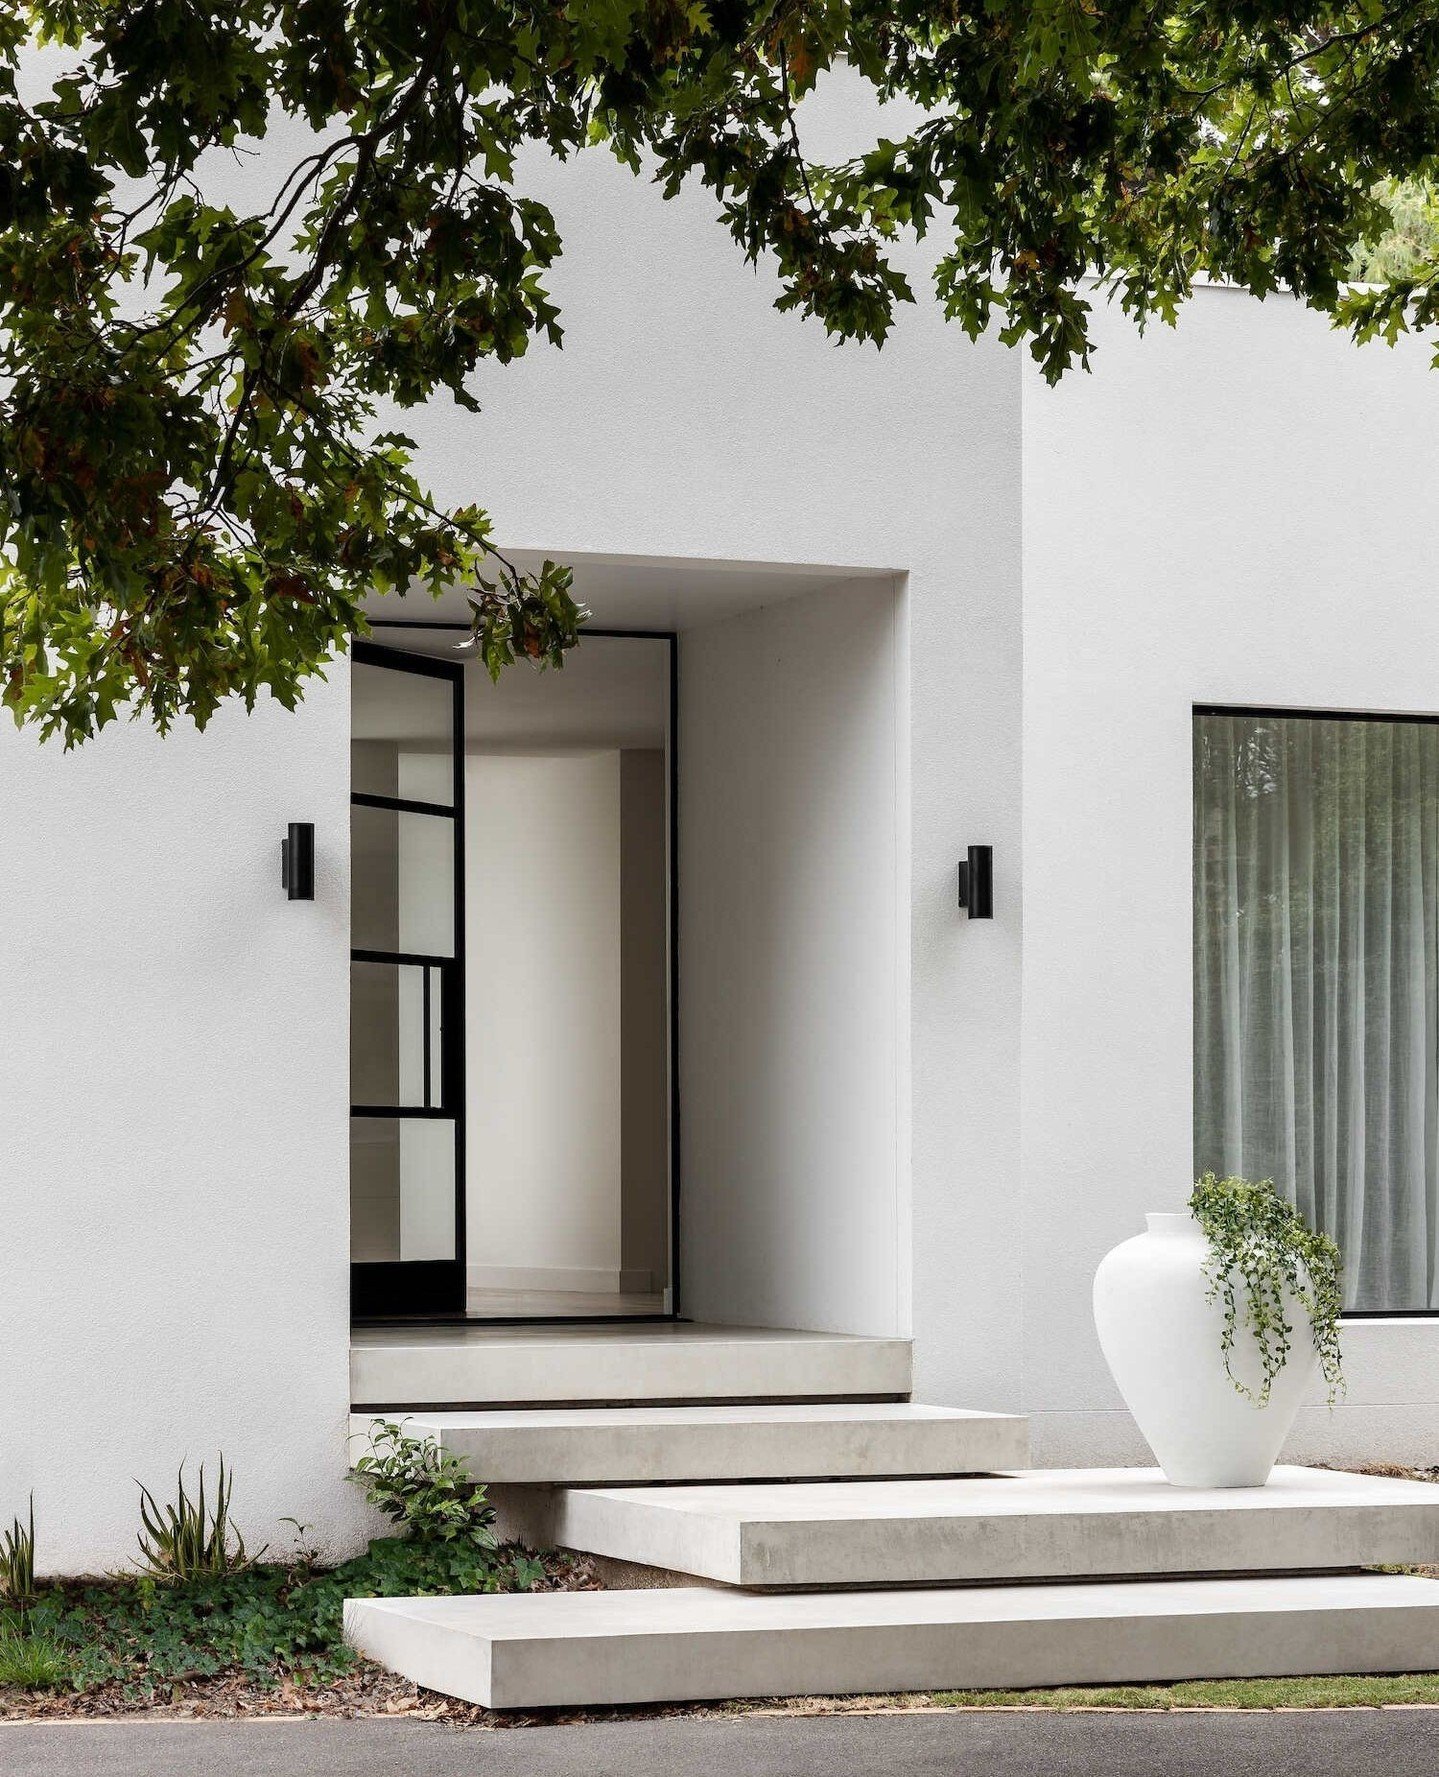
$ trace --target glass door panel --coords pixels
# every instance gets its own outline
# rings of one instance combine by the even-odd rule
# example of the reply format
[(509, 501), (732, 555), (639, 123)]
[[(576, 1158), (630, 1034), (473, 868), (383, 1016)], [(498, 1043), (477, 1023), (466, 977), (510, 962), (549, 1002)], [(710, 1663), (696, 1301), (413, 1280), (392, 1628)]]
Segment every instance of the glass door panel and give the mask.
[(352, 668), (352, 704), (356, 723), (352, 730), (352, 795), (423, 802), (453, 809), (455, 802), (453, 700), (449, 678), (449, 663), (433, 662), (446, 670), (442, 676), (397, 671), (389, 662), (382, 664), (357, 653)]
[(354, 959), (351, 966), (351, 1098), (353, 1106), (435, 1110), (444, 1103), (444, 1030), (443, 1007), (446, 984), (444, 963)]
[(456, 1145), (454, 1120), (354, 1115), (351, 1124), (352, 1210), (352, 1253), (356, 1264), (429, 1264), (453, 1261)]
[(352, 1303), (359, 1318), (464, 1312), (463, 1111), (463, 974), (457, 942), (462, 898), (462, 682), (460, 666), (356, 643), (352, 687), (351, 1146)]
[(453, 813), (434, 814), (354, 802), (351, 809), (352, 877), (352, 949), (452, 957), (455, 953), (455, 900), (453, 866), (456, 821)]

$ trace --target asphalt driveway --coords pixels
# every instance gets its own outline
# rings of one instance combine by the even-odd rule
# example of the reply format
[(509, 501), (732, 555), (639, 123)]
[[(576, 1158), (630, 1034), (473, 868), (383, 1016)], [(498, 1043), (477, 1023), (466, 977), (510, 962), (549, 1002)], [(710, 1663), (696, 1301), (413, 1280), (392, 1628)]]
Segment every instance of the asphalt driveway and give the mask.
[(1272, 1777), (1296, 1769), (1311, 1777), (1361, 1777), (1381, 1769), (1387, 1777), (1432, 1777), (1439, 1768), (1439, 1710), (1395, 1709), (1268, 1713), (1070, 1714), (948, 1711), (867, 1716), (795, 1717), (747, 1715), (727, 1720), (679, 1718), (493, 1731), (405, 1721), (0, 1723), (0, 1771), (7, 1777), (374, 1777), (700, 1777), (854, 1777), (893, 1772), (899, 1777), (1161, 1777)]

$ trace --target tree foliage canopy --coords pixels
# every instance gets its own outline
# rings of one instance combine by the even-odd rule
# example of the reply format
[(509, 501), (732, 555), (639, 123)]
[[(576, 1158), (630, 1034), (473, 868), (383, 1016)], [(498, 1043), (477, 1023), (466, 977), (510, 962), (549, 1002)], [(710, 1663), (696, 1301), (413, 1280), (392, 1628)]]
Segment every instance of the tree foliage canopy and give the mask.
[[(551, 215), (515, 182), (516, 154), (531, 142), (562, 156), (607, 149), (670, 195), (700, 181), (743, 253), (778, 269), (781, 306), (815, 318), (839, 339), (883, 342), (898, 303), (917, 299), (891, 251), (903, 234), (937, 236), (936, 300), (972, 336), (991, 328), (1031, 351), (1049, 379), (1086, 362), (1094, 283), (1140, 322), (1172, 319), (1198, 277), (1223, 278), (1263, 296), (1285, 286), (1365, 339), (1439, 320), (1439, 272), (1422, 229), (1386, 258), (1392, 208), (1433, 178), (1439, 146), (1439, 3), (1262, 5), (1258, 0), (979, 0), (106, 0), (0, 0), (0, 693), (18, 717), (74, 741), (128, 708), (166, 726), (183, 712), (203, 725), (223, 699), (271, 692), (287, 705), (357, 626), (372, 590), (464, 586), (491, 671), (519, 656), (558, 662), (582, 620), (562, 565), (523, 575), (497, 554), (480, 508), (439, 510), (414, 475), (411, 444), (377, 415), (443, 394), (472, 407), (471, 378), (484, 358), (508, 361), (561, 328), (544, 280), (561, 247)], [(804, 154), (802, 99), (840, 57), (886, 97), (917, 101), (925, 121), (844, 165), (813, 165)], [(284, 123), (303, 151), (260, 162), (274, 177), (252, 211), (207, 198), (204, 156), (263, 148)], [(38, 49), (59, 72), (37, 99), (25, 75)], [(1382, 282), (1349, 290), (1355, 268)]]

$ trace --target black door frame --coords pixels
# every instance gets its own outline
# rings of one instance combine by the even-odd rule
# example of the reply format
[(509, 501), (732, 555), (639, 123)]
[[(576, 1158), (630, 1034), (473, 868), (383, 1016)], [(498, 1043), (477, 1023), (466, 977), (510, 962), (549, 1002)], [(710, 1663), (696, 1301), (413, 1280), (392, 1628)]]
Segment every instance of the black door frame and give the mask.
[[(625, 629), (585, 625), (581, 637), (664, 641), (668, 653), (668, 917), (670, 1180), (669, 1209), (669, 1311), (646, 1314), (563, 1316), (550, 1320), (525, 1316), (469, 1316), (463, 1294), (457, 1311), (372, 1307), (363, 1311), (352, 1292), (352, 1324), (374, 1325), (402, 1321), (408, 1325), (469, 1323), (490, 1326), (649, 1324), (681, 1321), (680, 1225), (681, 1193), (681, 1099), (679, 1081), (679, 704), (678, 631), (671, 629)], [(460, 675), (459, 723), (456, 746), (457, 928), (454, 949), (461, 976), (460, 1005), (464, 1005), (463, 898), (464, 883), (463, 768), (463, 662), (434, 662), (433, 657), (404, 654), (398, 647), (355, 639), (351, 645), (353, 658), (388, 664), (398, 659), (425, 661)], [(471, 624), (455, 621), (370, 618), (371, 632), (429, 630), (471, 633)], [(458, 1172), (459, 1250), (463, 1261), (465, 1187), (462, 1170)], [(459, 1105), (460, 1145), (456, 1163), (462, 1168), (464, 1156), (462, 1084)]]
[(440, 974), (440, 1104), (431, 1104), (430, 1019), (423, 1018), (425, 1104), (406, 1107), (350, 1103), (351, 1118), (452, 1120), (455, 1133), (454, 1174), (454, 1256), (448, 1260), (351, 1261), (351, 1320), (464, 1316), (466, 1298), (465, 1137), (464, 702), (463, 663), (439, 660), (355, 639), (350, 650), (356, 663), (447, 681), (452, 689), (452, 806), (351, 790), (351, 806), (373, 807), (452, 820), (453, 936), (451, 957), (351, 947), (351, 961), (423, 967), (427, 1006), (431, 969)]

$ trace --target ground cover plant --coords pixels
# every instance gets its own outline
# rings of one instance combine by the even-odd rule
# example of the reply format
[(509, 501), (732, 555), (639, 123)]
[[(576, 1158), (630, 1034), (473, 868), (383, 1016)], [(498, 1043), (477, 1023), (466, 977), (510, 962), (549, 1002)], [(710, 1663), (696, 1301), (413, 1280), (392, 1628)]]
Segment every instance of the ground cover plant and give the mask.
[(181, 1687), (215, 1680), (259, 1690), (334, 1685), (362, 1664), (343, 1639), (343, 1607), (346, 1597), (520, 1591), (586, 1581), (581, 1565), (560, 1557), (544, 1558), (498, 1542), (486, 1496), (461, 1463), (388, 1423), (376, 1425), (370, 1453), (359, 1459), (354, 1476), (369, 1501), (399, 1524), (399, 1534), (372, 1539), (364, 1553), (333, 1566), (300, 1547), (288, 1559), (249, 1557), (229, 1515), (233, 1478), (221, 1464), (219, 1486), (207, 1499), (203, 1477), (193, 1492), (180, 1471), (174, 1500), (162, 1503), (142, 1487), (137, 1571), (98, 1578), (36, 1582), (33, 1577), (33, 1530), (27, 1530), (26, 1585), (0, 1585), (0, 1687), (85, 1693), (106, 1690), (128, 1703), (170, 1702)]
[(41, 1585), (27, 1611), (0, 1626), (0, 1684), (85, 1690), (114, 1685), (133, 1700), (169, 1699), (175, 1685), (227, 1675), (263, 1688), (289, 1681), (311, 1686), (330, 1683), (354, 1669), (358, 1658), (342, 1639), (342, 1609), (346, 1597), (533, 1590), (551, 1579), (544, 1561), (521, 1550), (381, 1538), (372, 1542), (363, 1555), (329, 1568), (306, 1559), (257, 1562), (236, 1571), (165, 1583), (147, 1574)]

